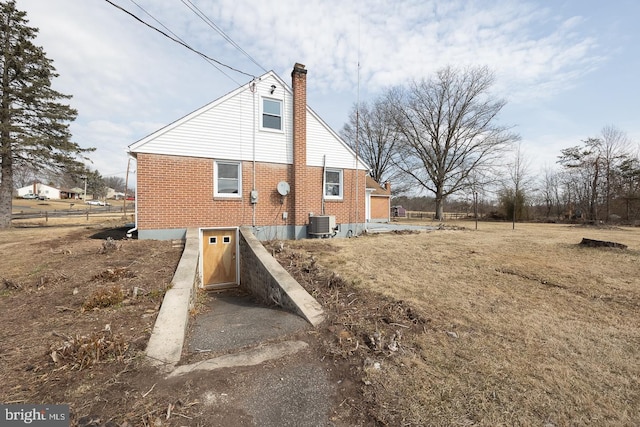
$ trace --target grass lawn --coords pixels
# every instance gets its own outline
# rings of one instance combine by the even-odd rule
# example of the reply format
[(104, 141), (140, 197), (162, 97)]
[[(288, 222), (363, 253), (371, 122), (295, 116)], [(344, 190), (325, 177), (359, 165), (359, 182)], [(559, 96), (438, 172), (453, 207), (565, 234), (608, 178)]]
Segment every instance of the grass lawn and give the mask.
[[(378, 403), (374, 410), (377, 420), (388, 425), (527, 425), (550, 426), (579, 425), (640, 425), (640, 228), (593, 227), (550, 224), (517, 224), (514, 231), (508, 223), (480, 223), (477, 232), (472, 222), (457, 224), (468, 228), (400, 235), (385, 234), (346, 239), (288, 241), (286, 251), (299, 251), (325, 270), (336, 272), (350, 284), (348, 303), (341, 304), (342, 315), (333, 320), (348, 332), (340, 343), (366, 355), (377, 369), (364, 369), (365, 396)], [(379, 307), (358, 304), (356, 300), (381, 298), (408, 306), (418, 321), (413, 325), (376, 320), (376, 324), (364, 325), (364, 319)], [(583, 237), (617, 242), (629, 245), (627, 250), (589, 248), (578, 245)], [(371, 334), (388, 344), (396, 340), (400, 349), (372, 351)]]

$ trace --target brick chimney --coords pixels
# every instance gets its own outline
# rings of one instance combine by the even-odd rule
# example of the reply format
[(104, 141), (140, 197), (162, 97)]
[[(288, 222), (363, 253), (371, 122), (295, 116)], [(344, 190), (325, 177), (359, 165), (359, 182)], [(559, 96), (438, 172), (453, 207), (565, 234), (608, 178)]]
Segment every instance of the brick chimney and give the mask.
[(307, 105), (306, 94), (306, 79), (307, 71), (303, 64), (296, 63), (291, 74), (292, 78), (293, 100), (293, 181), (294, 213), (293, 222), (295, 226), (307, 225), (307, 209), (305, 201), (305, 187), (307, 170), (306, 147), (306, 109)]

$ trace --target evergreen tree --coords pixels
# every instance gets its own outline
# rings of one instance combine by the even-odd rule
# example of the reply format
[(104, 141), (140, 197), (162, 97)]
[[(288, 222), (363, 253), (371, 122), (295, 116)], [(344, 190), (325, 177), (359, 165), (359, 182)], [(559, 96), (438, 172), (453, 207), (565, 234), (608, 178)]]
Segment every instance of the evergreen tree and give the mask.
[(79, 171), (85, 169), (80, 161), (85, 153), (94, 150), (81, 148), (78, 144), (71, 141), (69, 125), (76, 117), (76, 111), (63, 102), (71, 97), (60, 93), (51, 87), (52, 79), (58, 76), (51, 60), (47, 58), (43, 49), (33, 44), (39, 29), (28, 26), (25, 12), (17, 10), (15, 1), (0, 2), (0, 161), (1, 165), (0, 192), (0, 228), (10, 227), (11, 221), (11, 211), (13, 188), (13, 169), (28, 165), (37, 170), (70, 171)]

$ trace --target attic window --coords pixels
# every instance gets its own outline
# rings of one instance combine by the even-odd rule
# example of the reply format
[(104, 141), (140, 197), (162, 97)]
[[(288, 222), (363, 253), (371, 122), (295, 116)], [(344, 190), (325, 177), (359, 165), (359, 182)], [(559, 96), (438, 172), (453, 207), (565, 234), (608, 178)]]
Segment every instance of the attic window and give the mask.
[(282, 130), (282, 101), (278, 100), (264, 98), (262, 107), (262, 127), (265, 129)]

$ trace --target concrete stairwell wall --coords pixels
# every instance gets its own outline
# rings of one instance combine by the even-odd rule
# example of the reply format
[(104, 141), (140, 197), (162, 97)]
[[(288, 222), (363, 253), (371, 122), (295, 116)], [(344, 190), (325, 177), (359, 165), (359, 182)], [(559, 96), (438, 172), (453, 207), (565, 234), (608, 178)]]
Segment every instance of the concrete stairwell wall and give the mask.
[(267, 251), (261, 243), (253, 234), (250, 227), (241, 227), (240, 232), (240, 286), (269, 305), (277, 305), (304, 318), (315, 327), (324, 320), (324, 312), (320, 305)]

